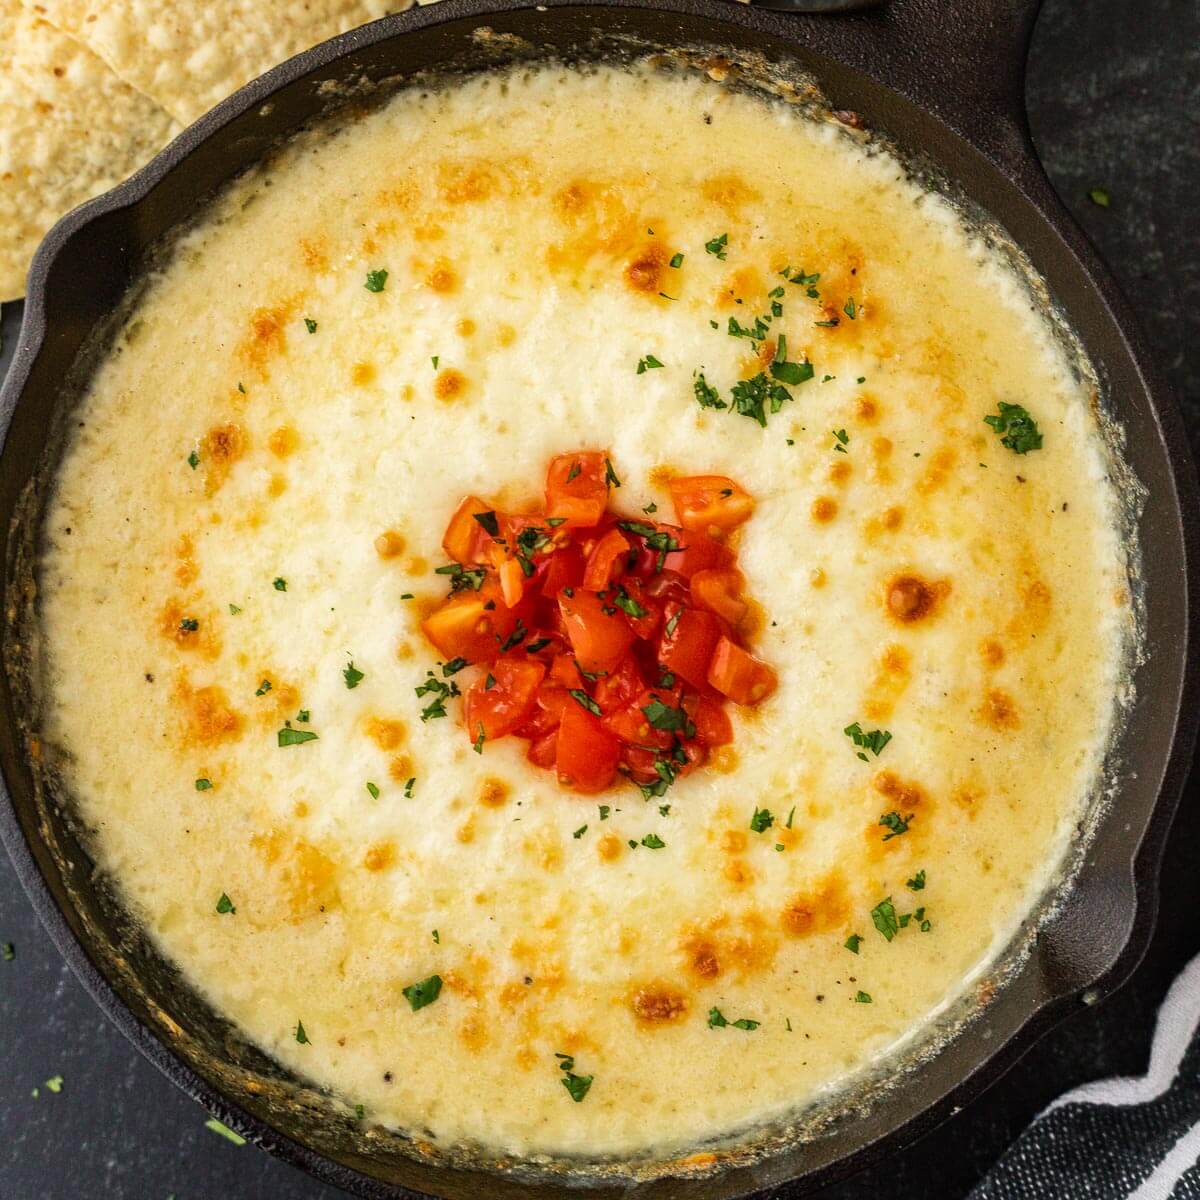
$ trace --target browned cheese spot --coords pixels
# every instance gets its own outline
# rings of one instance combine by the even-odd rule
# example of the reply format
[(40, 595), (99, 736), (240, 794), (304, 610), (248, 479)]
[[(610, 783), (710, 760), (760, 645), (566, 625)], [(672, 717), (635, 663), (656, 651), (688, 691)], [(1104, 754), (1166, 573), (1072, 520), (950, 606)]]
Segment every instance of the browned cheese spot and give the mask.
[(849, 905), (841, 875), (832, 871), (808, 889), (795, 894), (780, 913), (780, 924), (784, 931), (795, 937), (806, 937), (813, 934), (826, 932), (843, 924), (849, 914)]
[(194, 558), (194, 546), (192, 538), (185, 534), (180, 536), (176, 545), (175, 553), (178, 560), (174, 572), (176, 581), (183, 587), (188, 587), (198, 578), (199, 568)]
[(684, 1018), (689, 1011), (690, 1003), (688, 997), (670, 984), (660, 981), (656, 981), (636, 988), (629, 998), (630, 1008), (640, 1022), (650, 1026), (676, 1022)]
[(882, 770), (877, 773), (872, 781), (873, 788), (895, 810), (906, 816), (910, 813), (918, 814), (929, 807), (929, 799), (926, 792), (916, 783), (902, 779), (890, 770)]
[(479, 803), (485, 807), (498, 808), (503, 806), (507, 803), (510, 793), (509, 785), (505, 782), (494, 777), (488, 777), (481, 782), (478, 797)]
[(406, 783), (409, 778), (413, 777), (413, 765), (411, 759), (406, 755), (396, 755), (389, 762), (389, 775), (392, 780), (401, 784)]
[(730, 216), (737, 216), (743, 208), (761, 198), (761, 194), (753, 187), (736, 174), (726, 173), (712, 176), (703, 183), (701, 191), (704, 198), (720, 207)]
[(830, 497), (822, 496), (814, 500), (811, 507), (811, 516), (816, 523), (829, 523), (836, 517), (838, 510), (837, 501)]
[(466, 204), (477, 203), (486, 199), (496, 191), (499, 182), (498, 175), (491, 165), (485, 161), (445, 161), (438, 164), (437, 171), (439, 192), (443, 200), (451, 204)]
[(243, 428), (235, 423), (228, 423), (212, 427), (202, 438), (199, 445), (199, 454), (205, 473), (205, 490), (207, 495), (213, 495), (224, 483), (233, 465), (244, 456), (248, 449), (249, 439)]
[(980, 645), (980, 656), (985, 668), (990, 669), (995, 669), (1002, 665), (1005, 659), (1005, 653), (1003, 647), (999, 641), (993, 638), (985, 638)]
[(949, 581), (929, 581), (914, 573), (905, 572), (893, 575), (886, 582), (884, 592), (885, 609), (889, 617), (901, 624), (914, 624), (925, 620), (935, 615), (941, 603), (950, 590)]
[(251, 314), (248, 333), (239, 344), (237, 351), (238, 356), (245, 365), (255, 370), (263, 380), (268, 376), (267, 367), (271, 360), (284, 354), (287, 348), (286, 325), (294, 314), (297, 302), (290, 300), (271, 307), (260, 307)]
[(288, 484), (285, 475), (277, 474), (272, 474), (268, 482), (268, 495), (272, 498), (277, 498), (283, 494), (287, 489)]
[(878, 419), (879, 407), (877, 402), (871, 395), (863, 394), (857, 398), (855, 405), (855, 415), (862, 422), (868, 424), (874, 423)]
[(396, 858), (395, 846), (390, 842), (380, 842), (369, 847), (364, 855), (363, 864), (368, 871), (377, 872), (385, 870), (394, 865)]
[(265, 865), (278, 874), (288, 901), (293, 922), (318, 915), (338, 902), (335, 864), (320, 849), (303, 839), (290, 840), (278, 831), (251, 836), (251, 845)]
[(940, 489), (949, 478), (957, 459), (957, 452), (952, 447), (940, 447), (929, 457), (925, 471), (917, 483), (918, 490), (927, 494)]
[(891, 716), (897, 703), (908, 688), (912, 678), (911, 656), (906, 648), (898, 644), (890, 644), (881, 652), (878, 667), (862, 704), (863, 715), (869, 720), (882, 721)]
[(406, 545), (404, 537), (398, 532), (394, 530), (387, 530), (376, 537), (374, 541), (375, 550), (379, 557), (386, 560), (398, 557), (404, 552)]
[(734, 887), (741, 888), (747, 886), (754, 881), (754, 872), (747, 863), (737, 858), (732, 858), (722, 867), (722, 876)]
[(447, 259), (441, 258), (436, 261), (426, 278), (426, 286), (433, 291), (440, 294), (448, 294), (457, 290), (459, 283), (458, 276), (452, 264)]
[(292, 426), (284, 425), (272, 431), (267, 440), (267, 446), (270, 452), (277, 457), (282, 458), (288, 457), (298, 448), (300, 439), (296, 430)]
[(356, 386), (365, 386), (374, 381), (377, 376), (377, 368), (373, 363), (362, 361), (356, 361), (351, 368), (351, 381)]
[(597, 853), (601, 860), (609, 862), (615, 861), (622, 854), (624, 847), (620, 838), (612, 834), (606, 834), (597, 840)]
[(371, 716), (364, 721), (364, 732), (382, 751), (394, 751), (402, 746), (406, 737), (406, 727), (403, 721)]
[(225, 691), (218, 686), (212, 685), (194, 690), (186, 679), (181, 679), (175, 688), (174, 697), (182, 707), (185, 726), (184, 742), (186, 746), (213, 746), (238, 740), (244, 731), (244, 717), (230, 706)]
[(455, 327), (458, 335), (465, 338), (473, 335), (476, 331), (476, 325), (475, 321), (467, 317), (463, 317), (458, 320)]
[(844, 458), (838, 458), (830, 465), (828, 474), (831, 481), (838, 485), (844, 485), (854, 470), (851, 462)]
[[(159, 615), (158, 627), (161, 634), (173, 642), (180, 650), (197, 652), (207, 659), (215, 659), (220, 653), (221, 643), (215, 632), (214, 619), (206, 612), (202, 613), (197, 606), (177, 599), (172, 599), (165, 604)], [(191, 628), (193, 621), (197, 627)]]
[(329, 268), (328, 254), (325, 240), (322, 236), (315, 238), (300, 238), (299, 245), (301, 261), (306, 268), (314, 273), (326, 273)]
[(999, 731), (1012, 731), (1020, 727), (1020, 717), (1014, 700), (1009, 694), (999, 689), (988, 689), (977, 713), (979, 721)]
[(633, 291), (652, 296), (658, 296), (664, 289), (662, 279), (669, 256), (666, 248), (660, 241), (646, 243), (625, 266), (623, 274), (626, 284)]
[(712, 939), (699, 935), (693, 935), (683, 938), (682, 947), (689, 969), (702, 980), (710, 981), (718, 977), (722, 971), (716, 943)]
[(458, 399), (466, 389), (467, 381), (461, 372), (453, 368), (445, 368), (437, 373), (434, 384), (434, 394), (439, 400), (448, 403)]

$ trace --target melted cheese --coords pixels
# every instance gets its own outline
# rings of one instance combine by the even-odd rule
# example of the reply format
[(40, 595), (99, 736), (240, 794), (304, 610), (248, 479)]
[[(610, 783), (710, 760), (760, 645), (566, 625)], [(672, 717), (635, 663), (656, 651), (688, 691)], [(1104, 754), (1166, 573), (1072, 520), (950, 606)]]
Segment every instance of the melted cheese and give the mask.
[[(389, 1125), (513, 1151), (605, 1155), (678, 1153), (815, 1103), (908, 1044), (991, 963), (1057, 869), (1096, 771), (1112, 714), (1129, 603), (1105, 456), (1088, 398), (1018, 278), (892, 160), (837, 127), (682, 74), (548, 69), (398, 97), (335, 133), (320, 131), (239, 183), (176, 248), (96, 377), (57, 483), (42, 577), (52, 710), (47, 733), (95, 836), (97, 853), (164, 950), (215, 1005), (273, 1056)], [(734, 711), (735, 745), (650, 804), (629, 786), (592, 800), (562, 792), (512, 738), (473, 752), (458, 715), (422, 723), (414, 691), (436, 659), (417, 625), (445, 590), (439, 538), (459, 498), (473, 492), (508, 507), (536, 502), (551, 455), (607, 447), (623, 481), (613, 503), (635, 517), (651, 501), (669, 515), (669, 473), (728, 473), (758, 498), (738, 553), (763, 617), (754, 649), (779, 671), (779, 692), (758, 709)], [(816, 367), (767, 425), (695, 403), (695, 371), (722, 393), (760, 369), (750, 342), (726, 333), (731, 315), (750, 326), (780, 286), (788, 357)], [(1042, 449), (1017, 457), (982, 420), (1001, 401), (1027, 405), (1045, 435)], [(853, 722), (893, 733), (880, 756), (861, 759), (842, 729)], [(890, 896), (898, 915), (926, 908), (889, 942), (873, 927), (872, 908)], [(437, 972), (445, 982), (438, 1001), (412, 1012), (402, 989)], [(556, 1051), (595, 1081), (582, 1104), (563, 1089)], [(780, 275), (819, 271), (818, 301)], [(285, 720), (318, 739), (280, 748)], [(708, 1027), (711, 1007), (758, 1028)], [(890, 839), (880, 817), (894, 811), (910, 828)], [(757, 806), (776, 818), (763, 833), (749, 827)], [(351, 660), (365, 678), (350, 690), (342, 673)], [(724, 258), (704, 247), (727, 233)]]

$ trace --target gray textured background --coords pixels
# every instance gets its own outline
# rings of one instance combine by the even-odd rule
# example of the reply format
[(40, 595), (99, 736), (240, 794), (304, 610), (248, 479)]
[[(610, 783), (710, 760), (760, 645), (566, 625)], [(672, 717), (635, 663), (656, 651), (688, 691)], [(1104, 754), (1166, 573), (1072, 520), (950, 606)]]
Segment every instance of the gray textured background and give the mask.
[[(1200, 71), (1200, 2), (1196, 0), (1046, 0), (1030, 60), (1029, 106), (1037, 142), (1048, 173), (1129, 294), (1184, 407), (1195, 448), (1200, 442)], [(55, 953), (8, 868), (0, 859), (0, 942), (15, 942), (16, 959), (0, 963), (0, 1193), (3, 1200), (233, 1200), (332, 1200), (341, 1195), (249, 1146), (234, 1147), (204, 1128), (205, 1113), (157, 1073), (104, 1019)], [(1194, 779), (1172, 838), (1165, 875), (1160, 926), (1148, 956), (1131, 982), (1103, 1004), (1060, 1026), (983, 1098), (910, 1150), (822, 1194), (823, 1200), (903, 1200), (962, 1197), (1041, 1106), (1066, 1088), (1104, 1075), (1144, 1071), (1155, 1009), (1177, 971), (1200, 947), (1200, 876), (1194, 861), (1200, 838), (1200, 787)], [(6, 348), (16, 337), (20, 308), (7, 305), (3, 316)], [(1111, 208), (1095, 207), (1085, 194), (1098, 185), (1111, 192)], [(65, 1080), (58, 1095), (44, 1086), (56, 1074)]]

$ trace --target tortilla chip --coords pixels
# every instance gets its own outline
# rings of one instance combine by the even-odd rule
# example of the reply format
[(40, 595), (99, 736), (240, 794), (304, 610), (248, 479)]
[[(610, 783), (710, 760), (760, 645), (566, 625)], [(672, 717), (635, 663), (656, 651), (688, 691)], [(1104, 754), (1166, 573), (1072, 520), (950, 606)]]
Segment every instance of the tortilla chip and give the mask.
[(18, 0), (0, 0), (0, 301), (21, 297), (30, 258), (42, 236), (60, 216), (115, 184), (142, 165), (179, 130), (167, 113), (123, 82), (91, 52), (50, 25), (22, 9)]
[(80, 40), (107, 63), (120, 78), (156, 102), (184, 125), (191, 122), (245, 83), (289, 57), (329, 37), (411, 5), (412, 0), (207, 0), (203, 4), (182, 0), (24, 0), (31, 9)]

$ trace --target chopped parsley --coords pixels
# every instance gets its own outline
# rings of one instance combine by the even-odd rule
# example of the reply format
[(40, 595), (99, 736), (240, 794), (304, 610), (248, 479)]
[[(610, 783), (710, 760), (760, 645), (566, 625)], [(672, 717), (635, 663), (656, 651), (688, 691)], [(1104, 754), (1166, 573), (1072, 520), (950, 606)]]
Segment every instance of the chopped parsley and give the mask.
[(303, 319), (305, 326), (309, 334), (313, 334), (317, 331), (318, 325), (317, 321), (307, 317)]
[(645, 836), (641, 841), (641, 845), (650, 849), (659, 849), (664, 848), (666, 844), (658, 835), (652, 833)]
[(367, 791), (373, 799), (378, 799), (380, 795), (380, 790), (377, 784), (368, 780), (365, 785)]
[(889, 942), (893, 940), (901, 927), (891, 897), (889, 896), (877, 904), (871, 911), (872, 922), (880, 934)]
[(432, 932), (432, 938), (435, 944), (440, 944), (440, 932), (435, 928)]
[(184, 632), (196, 632), (199, 628), (199, 621), (194, 618), (183, 618), (180, 622), (180, 630)]
[(775, 818), (769, 809), (760, 809), (756, 807), (750, 822), (750, 826), (751, 830), (757, 833), (762, 833), (771, 827), (774, 823)]
[(598, 717), (603, 715), (599, 704), (582, 689), (568, 689), (568, 694), (582, 707), (589, 712)]
[(707, 1023), (709, 1028), (720, 1028), (731, 1027), (747, 1031), (751, 1031), (759, 1027), (761, 1022), (746, 1018), (741, 1018), (731, 1022), (722, 1014), (719, 1008), (714, 1007), (709, 1010)]
[(236, 914), (237, 910), (230, 898), (227, 894), (223, 892), (216, 903), (215, 910), (218, 914)]
[[(613, 467), (610, 460), (606, 455), (605, 460), (605, 480), (606, 486), (620, 488), (622, 484)], [(663, 366), (655, 360), (651, 365)]]
[(205, 777), (195, 779), (195, 790), (200, 791), (204, 791), (211, 790), (213, 787), (211, 780)]
[(847, 453), (846, 447), (849, 440), (849, 436), (846, 430), (844, 428), (831, 431), (835, 439), (834, 451), (843, 453)]
[(671, 707), (654, 698), (649, 704), (642, 706), (641, 711), (653, 728), (666, 732), (686, 731), (690, 723), (684, 709)]
[(561, 1081), (575, 1103), (580, 1103), (585, 1098), (593, 1082), (593, 1075), (581, 1076), (574, 1073), (574, 1056), (556, 1052), (555, 1056), (559, 1061), (558, 1066), (564, 1073)]
[(669, 266), (674, 269), (678, 269), (681, 267), (684, 260), (684, 254), (681, 252), (676, 252), (670, 260), (669, 262)]
[(909, 828), (909, 824), (913, 818), (913, 813), (905, 817), (895, 811), (891, 811), (882, 815), (877, 823), (891, 831), (885, 835), (882, 840), (886, 842), (907, 832)]
[(1023, 406), (998, 401), (999, 415), (990, 415), (983, 418), (984, 422), (992, 427), (1001, 436), (1001, 444), (1018, 454), (1023, 455), (1032, 450), (1041, 449), (1043, 442), (1043, 436), (1037, 427), (1035, 420)]
[(636, 370), (636, 374), (640, 375), (651, 369), (663, 368), (664, 364), (653, 355), (649, 354), (639, 359)]
[(577, 840), (581, 839), (588, 829), (588, 825), (585, 824), (573, 832), (572, 837)]
[(434, 1002), (439, 996), (443, 981), (439, 975), (435, 974), (427, 978), (412, 984), (402, 989), (402, 993), (414, 1012)]
[(312, 731), (302, 731), (293, 728), (288, 725), (278, 731), (277, 737), (280, 748), (298, 745), (317, 739), (318, 735)]
[(872, 1003), (872, 998), (870, 994), (859, 989), (854, 998), (856, 1003), (864, 1004), (868, 1004)]
[(796, 809), (794, 805), (789, 813), (788, 819), (785, 824), (785, 828), (791, 829), (793, 826), (793, 821)]
[(848, 937), (844, 943), (844, 948), (855, 954), (859, 954), (862, 940), (861, 936), (857, 934), (853, 934)]
[(255, 694), (260, 697), (266, 694), (272, 690), (272, 685), (270, 680), (264, 679), (256, 690)]
[(1103, 208), (1110, 208), (1111, 200), (1110, 194), (1107, 189), (1100, 187), (1096, 187), (1091, 189), (1087, 192), (1088, 198), (1096, 205)]
[(483, 724), (479, 722), (477, 736), (473, 743), (473, 749), (477, 754), (482, 755), (483, 749), (486, 739), (486, 731)]
[(703, 372), (697, 372), (694, 378), (693, 387), (695, 398), (702, 408), (710, 408), (722, 410), (728, 407), (727, 403), (720, 396), (718, 390), (707, 383)]
[(599, 805), (599, 819), (603, 821), (608, 819), (610, 814), (611, 809), (609, 805)]
[(486, 574), (484, 568), (464, 568), (461, 564), (452, 563), (435, 569), (435, 574), (450, 576), (451, 582), (451, 594), (467, 589), (478, 591), (482, 587)]
[(714, 237), (704, 244), (706, 252), (723, 261), (726, 257), (728, 244), (728, 233), (723, 233)]
[(365, 283), (366, 290), (373, 293), (381, 293), (385, 288), (388, 277), (388, 272), (385, 268), (367, 272)]
[(282, 592), (286, 592), (288, 587), (286, 579), (277, 576), (273, 581), (273, 586), (275, 590)]
[(572, 465), (568, 473), (566, 482), (569, 483), (581, 473), (581, 467), (578, 461), (575, 461)]
[(494, 511), (490, 510), (473, 514), (473, 519), (484, 528), (487, 533), (494, 538), (499, 536), (499, 527), (497, 517)]
[(298, 1021), (295, 1031), (295, 1040), (300, 1044), (311, 1044), (310, 1040), (303, 1026), (302, 1021)]
[(868, 751), (878, 758), (893, 736), (889, 731), (878, 729), (867, 732), (862, 729), (860, 723), (856, 722), (844, 728), (844, 735), (850, 738), (855, 746), (861, 748), (856, 755), (864, 762), (868, 761), (867, 754), (863, 751)]
[(352, 659), (342, 673), (344, 678), (346, 688), (352, 690), (365, 678), (364, 673), (357, 669)]
[(731, 393), (733, 411), (756, 421), (765, 428), (767, 424), (767, 412), (777, 415), (784, 403), (793, 400), (791, 393), (780, 383), (770, 381), (765, 373), (760, 372), (752, 378), (740, 381), (733, 386)]
[(415, 784), (415, 777), (411, 777), (405, 782), (404, 789), (404, 796), (407, 798), (412, 798)]
[(427, 670), (425, 681), (413, 690), (418, 697), (428, 695), (435, 698), (422, 710), (421, 717), (422, 723), (445, 717), (447, 713), (445, 706), (445, 701), (461, 694), (457, 684), (452, 681), (448, 683), (437, 677), (432, 670)]
[(618, 588), (617, 594), (613, 599), (613, 604), (631, 617), (637, 619), (647, 615), (647, 610), (629, 595), (623, 586)]
[(239, 615), (243, 610), (237, 604), (229, 603), (228, 608), (230, 615)]
[(919, 891), (924, 889), (926, 884), (926, 873), (924, 869), (920, 869), (915, 876), (906, 881), (906, 887), (913, 891)]
[(3, 960), (10, 962), (15, 960), (15, 947), (13, 943), (9, 942), (5, 942), (0, 947), (0, 954), (2, 954)]
[(859, 309), (853, 297), (852, 296), (847, 299), (842, 311), (852, 320), (856, 319)]
[(198, 466), (200, 462), (200, 458), (197, 451), (193, 449), (186, 460), (191, 468), (195, 470)]

